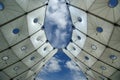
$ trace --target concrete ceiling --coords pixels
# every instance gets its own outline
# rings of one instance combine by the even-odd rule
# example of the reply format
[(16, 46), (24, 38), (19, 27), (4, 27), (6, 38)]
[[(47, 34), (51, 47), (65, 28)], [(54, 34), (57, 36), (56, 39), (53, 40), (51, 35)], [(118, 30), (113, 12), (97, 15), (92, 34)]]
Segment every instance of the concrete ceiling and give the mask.
[[(67, 47), (63, 49), (64, 52), (74, 61), (75, 61), (85, 74), (88, 79), (89, 80), (119, 80), (120, 78), (120, 23), (120, 3), (118, 3), (115, 7), (111, 7), (109, 3), (108, 5), (109, 0), (71, 0), (69, 1), (67, 0), (69, 8), (73, 24), (75, 29), (73, 30), (72, 37), (71, 41)], [(42, 28), (44, 23), (45, 13), (47, 5), (46, 5), (48, 1), (46, 0), (0, 0), (0, 55), (0, 80), (33, 80), (36, 75), (45, 64), (57, 51), (57, 49), (53, 48), (47, 39), (43, 28)], [(120, 2), (120, 0), (117, 1)]]

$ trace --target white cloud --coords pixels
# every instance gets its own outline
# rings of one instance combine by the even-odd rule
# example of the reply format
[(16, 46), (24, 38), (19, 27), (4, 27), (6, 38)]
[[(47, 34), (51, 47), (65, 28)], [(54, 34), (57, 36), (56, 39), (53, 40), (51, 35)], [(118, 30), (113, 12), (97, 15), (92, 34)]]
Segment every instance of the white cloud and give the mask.
[(57, 72), (61, 70), (61, 68), (59, 64), (60, 60), (54, 57), (53, 56), (50, 60), (45, 66), (42, 70), (41, 72), (44, 73), (53, 72)]
[(75, 66), (77, 65), (72, 61), (67, 61), (66, 63), (66, 67), (71, 70), (78, 71), (79, 71), (81, 70), (77, 67), (79, 66)]
[[(63, 47), (67, 44), (62, 44), (65, 43), (66, 43), (66, 38), (70, 35), (65, 32), (60, 33), (62, 32), (61, 31), (57, 29), (55, 32), (55, 34), (56, 38), (55, 36), (56, 40), (54, 41), (54, 45), (59, 47), (59, 46)], [(63, 43), (61, 43), (61, 42), (62, 42)]]
[(67, 61), (66, 63), (66, 67), (71, 70), (71, 75), (73, 79), (74, 80), (86, 80), (86, 79), (81, 70), (80, 71), (80, 67), (79, 69), (77, 65), (76, 67), (76, 64), (72, 61)]
[[(48, 37), (51, 42), (54, 46), (58, 48), (62, 48), (65, 47), (68, 41), (68, 40), (70, 38), (70, 32), (72, 32), (72, 26), (71, 25), (72, 24), (69, 18), (71, 17), (69, 16), (70, 15), (66, 4), (66, 5), (65, 0), (49, 0), (49, 3), (48, 3), (49, 4), (47, 8), (47, 12), (46, 12), (46, 20), (47, 22), (46, 22), (46, 25), (47, 25), (48, 29), (47, 30), (48, 33), (47, 33), (49, 36)], [(57, 26), (54, 26), (54, 24)], [(50, 25), (53, 25), (53, 26), (50, 26)], [(54, 38), (52, 36), (54, 35)], [(52, 29), (50, 27), (52, 27)], [(53, 27), (55, 27), (54, 29)], [(53, 32), (53, 31), (55, 31)], [(50, 26), (50, 27), (49, 26)], [(52, 31), (52, 32), (51, 31)]]
[(68, 20), (67, 21), (68, 15), (69, 15), (68, 10), (65, 3), (65, 0), (50, 0), (49, 3), (48, 7), (47, 16), (46, 18), (48, 18), (57, 24), (58, 24), (58, 28), (63, 29), (66, 27)]

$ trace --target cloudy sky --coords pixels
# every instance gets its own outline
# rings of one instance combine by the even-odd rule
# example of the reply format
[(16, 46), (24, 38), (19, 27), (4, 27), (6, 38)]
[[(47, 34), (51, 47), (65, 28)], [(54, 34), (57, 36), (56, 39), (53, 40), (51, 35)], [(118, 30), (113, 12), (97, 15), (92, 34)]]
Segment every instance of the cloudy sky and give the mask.
[(64, 0), (49, 0), (49, 1), (46, 13), (45, 26), (44, 24), (45, 28), (46, 35), (48, 39), (52, 46), (58, 48), (62, 48), (66, 46), (68, 44), (71, 37), (72, 31), (72, 26), (70, 14), (68, 10), (68, 8)]
[(65, 52), (59, 51), (57, 52), (59, 53), (55, 53), (57, 54), (53, 56), (50, 60), (43, 68), (38, 75), (37, 74), (36, 80), (69, 80), (67, 79), (72, 80), (86, 80), (84, 74), (82, 72), (74, 62), (72, 61), (71, 60), (66, 54), (63, 53)]
[[(66, 46), (69, 42), (71, 38), (72, 32), (72, 24), (69, 11), (67, 6), (64, 0), (49, 0), (49, 1), (46, 14), (45, 23), (45, 29), (46, 35), (49, 41), (52, 45), (54, 47), (58, 48), (62, 48)], [(69, 80), (67, 79), (72, 80), (86, 80), (84, 74), (82, 72), (72, 60), (71, 62), (71, 59), (66, 55), (65, 54), (62, 50), (59, 50), (49, 61), (40, 72), (36, 77), (36, 80)]]

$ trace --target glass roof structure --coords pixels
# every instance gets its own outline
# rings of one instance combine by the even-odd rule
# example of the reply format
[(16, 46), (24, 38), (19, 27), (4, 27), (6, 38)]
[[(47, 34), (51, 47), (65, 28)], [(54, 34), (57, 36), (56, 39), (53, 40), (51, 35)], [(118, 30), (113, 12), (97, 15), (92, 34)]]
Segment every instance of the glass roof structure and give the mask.
[[(120, 78), (120, 23), (120, 0), (66, 0), (71, 17), (73, 26), (73, 30), (71, 39), (69, 43), (66, 47), (62, 49), (67, 56), (68, 56), (79, 66), (86, 76), (88, 80), (119, 80)], [(35, 77), (41, 69), (48, 61), (58, 50), (58, 49), (53, 47), (49, 42), (46, 36), (46, 34), (44, 28), (44, 23), (47, 5), (48, 7), (48, 0), (0, 0), (0, 55), (0, 80), (34, 80)]]

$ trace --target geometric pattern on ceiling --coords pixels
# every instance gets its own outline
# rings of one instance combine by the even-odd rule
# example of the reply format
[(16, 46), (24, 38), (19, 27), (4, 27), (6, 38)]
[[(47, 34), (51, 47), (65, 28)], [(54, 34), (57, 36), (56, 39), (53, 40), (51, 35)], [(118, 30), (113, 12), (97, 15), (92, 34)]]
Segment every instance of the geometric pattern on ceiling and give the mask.
[[(120, 17), (119, 12), (120, 14), (120, 3), (118, 3), (116, 7), (112, 8), (108, 5), (109, 0), (71, 0), (67, 3), (70, 5), (69, 8), (71, 15), (71, 17), (76, 31), (77, 29), (80, 33), (77, 34), (73, 32), (72, 40), (65, 50), (64, 48), (63, 50), (71, 59), (75, 61), (82, 70), (87, 76), (88, 80), (119, 80), (120, 78), (120, 61), (119, 63), (120, 57), (120, 35), (119, 37), (120, 31), (120, 27), (119, 23)], [(87, 14), (87, 25), (85, 25), (86, 23), (85, 24), (86, 19), (85, 14)], [(71, 8), (71, 6), (74, 8), (78, 9), (79, 11), (76, 10)], [(80, 35), (81, 39), (78, 39), (77, 36)], [(77, 18), (81, 17), (82, 20), (81, 21)], [(83, 40), (83, 39), (85, 39), (85, 44)], [(81, 46), (81, 42), (83, 45), (85, 46)], [(83, 35), (87, 37), (86, 38), (84, 37), (83, 36)], [(77, 51), (78, 49), (76, 48), (79, 48), (79, 51)], [(87, 28), (87, 30), (84, 29)], [(79, 34), (82, 33), (82, 35)], [(76, 21), (77, 20), (79, 21)]]
[(6, 0), (0, 0), (0, 40), (1, 38), (0, 45), (1, 45), (0, 50), (0, 80), (33, 80), (33, 79), (40, 70), (51, 57), (52, 56), (57, 52), (57, 49), (54, 49), (47, 40), (44, 30), (42, 28), (44, 21), (46, 6), (47, 5), (43, 3), (47, 1), (45, 0), (34, 0), (36, 1), (30, 0), (14, 0), (10, 1)]
[[(85, 74), (88, 79), (89, 80), (119, 80), (120, 78), (120, 23), (120, 0), (118, 0), (118, 4), (114, 7), (110, 7), (110, 5), (108, 5), (109, 0), (71, 0), (69, 1), (67, 0), (74, 28), (71, 41), (68, 45), (63, 51), (74, 61), (75, 61)], [(57, 49), (53, 48), (47, 39), (43, 28), (45, 13), (47, 5), (46, 5), (48, 1), (46, 0), (0, 0), (0, 40), (1, 38), (0, 45), (0, 58), (0, 80), (32, 80), (34, 79), (36, 75), (45, 64), (57, 51)]]

